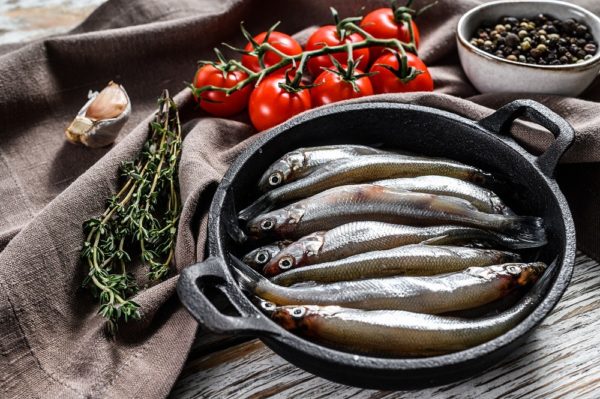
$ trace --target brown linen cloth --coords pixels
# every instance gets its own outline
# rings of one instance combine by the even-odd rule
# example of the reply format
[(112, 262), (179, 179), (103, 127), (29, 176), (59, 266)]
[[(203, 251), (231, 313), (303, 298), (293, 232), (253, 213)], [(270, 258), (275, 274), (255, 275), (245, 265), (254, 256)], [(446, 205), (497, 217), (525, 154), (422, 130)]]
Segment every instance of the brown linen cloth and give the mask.
[[(178, 301), (174, 292), (177, 276), (140, 293), (136, 299), (142, 306), (143, 320), (125, 325), (114, 343), (104, 337), (102, 320), (96, 315), (97, 303), (80, 286), (86, 271), (79, 261), (83, 221), (102, 212), (105, 199), (116, 189), (119, 162), (135, 158), (147, 134), (147, 124), (162, 88), (178, 93), (193, 76), (196, 60), (213, 58), (212, 48), (223, 41), (242, 44), (238, 25), (243, 19), (252, 33), (261, 31), (281, 19), (280, 30), (306, 38), (308, 25), (330, 23), (329, 6), (335, 6), (342, 16), (356, 15), (364, 5), (370, 11), (384, 2), (330, 0), (324, 1), (111, 0), (103, 5), (71, 33), (24, 45), (0, 47), (0, 118), (0, 347), (0, 397), (122, 397), (149, 398), (167, 395), (184, 362), (197, 326)], [(422, 32), (421, 55), (430, 67), (438, 93), (381, 96), (366, 99), (417, 103), (446, 109), (477, 120), (513, 99), (529, 97), (542, 102), (570, 121), (577, 131), (577, 139), (558, 175), (576, 217), (580, 248), (597, 258), (600, 254), (597, 231), (600, 226), (599, 196), (600, 138), (595, 131), (600, 125), (598, 80), (581, 99), (546, 96), (510, 95), (478, 95), (463, 75), (457, 57), (454, 32), (459, 15), (482, 2), (471, 0), (442, 0), (418, 22)], [(204, 258), (206, 214), (215, 186), (235, 156), (246, 146), (253, 133), (244, 116), (237, 121), (207, 118), (194, 105), (188, 89), (178, 95), (186, 135), (179, 174), (183, 204), (176, 254), (177, 271)], [(111, 79), (125, 85), (133, 103), (133, 113), (123, 132), (129, 133), (113, 148), (91, 149), (71, 145), (63, 140), (63, 131), (86, 98), (89, 89), (101, 89)], [(521, 128), (516, 133), (531, 149), (543, 149), (550, 141), (548, 135)], [(576, 2), (600, 13), (600, 3), (590, 0)]]

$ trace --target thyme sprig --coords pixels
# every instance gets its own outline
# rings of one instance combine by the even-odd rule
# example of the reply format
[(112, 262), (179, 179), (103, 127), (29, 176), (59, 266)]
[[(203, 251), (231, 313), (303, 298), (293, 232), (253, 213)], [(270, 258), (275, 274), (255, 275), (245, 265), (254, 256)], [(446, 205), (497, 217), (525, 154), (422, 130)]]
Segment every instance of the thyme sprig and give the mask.
[(162, 280), (169, 272), (174, 256), (174, 249), (180, 210), (180, 203), (177, 179), (177, 170), (181, 149), (182, 134), (177, 107), (165, 90), (158, 102), (159, 108), (154, 119), (150, 124), (150, 135), (137, 159), (121, 163), (121, 174), (124, 179), (121, 189), (107, 200), (107, 209), (98, 217), (90, 219), (83, 224), (85, 239), (81, 253), (89, 272), (83, 283), (100, 301), (99, 314), (107, 319), (107, 331), (112, 335), (116, 334), (118, 322), (141, 318), (140, 306), (130, 298), (139, 291), (139, 286), (128, 268), (132, 263), (133, 254), (138, 252), (142, 262), (149, 267), (149, 281)]

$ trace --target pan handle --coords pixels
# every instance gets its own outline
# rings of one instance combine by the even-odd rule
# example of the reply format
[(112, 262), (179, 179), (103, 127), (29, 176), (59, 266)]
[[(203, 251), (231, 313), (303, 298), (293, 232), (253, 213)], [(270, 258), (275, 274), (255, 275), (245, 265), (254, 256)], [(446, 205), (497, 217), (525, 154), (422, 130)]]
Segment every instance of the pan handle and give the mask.
[(545, 106), (535, 101), (523, 99), (513, 101), (505, 105), (489, 116), (479, 121), (479, 124), (491, 131), (501, 135), (510, 136), (510, 128), (515, 119), (524, 116), (539, 124), (547, 129), (553, 134), (556, 139), (548, 148), (544, 153), (537, 158), (536, 163), (542, 172), (548, 177), (552, 178), (556, 167), (560, 159), (574, 141), (574, 131), (571, 125), (563, 118)]
[[(279, 334), (277, 329), (258, 309), (251, 304), (238, 287), (232, 276), (225, 271), (228, 266), (222, 258), (210, 257), (204, 261), (185, 268), (181, 273), (177, 286), (177, 293), (182, 303), (199, 323), (208, 330), (214, 333), (223, 334), (222, 333), (259, 336)], [(239, 316), (224, 315), (211, 301), (206, 295), (203, 289), (208, 286), (221, 291), (238, 312)]]

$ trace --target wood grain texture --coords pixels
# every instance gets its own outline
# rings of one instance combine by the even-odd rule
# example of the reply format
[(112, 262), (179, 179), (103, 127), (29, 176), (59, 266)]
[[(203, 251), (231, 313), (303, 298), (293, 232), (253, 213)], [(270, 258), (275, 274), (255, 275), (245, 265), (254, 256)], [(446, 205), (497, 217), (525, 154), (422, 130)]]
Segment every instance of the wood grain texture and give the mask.
[(553, 312), (535, 331), (521, 348), (494, 367), (470, 379), (448, 385), (417, 391), (403, 391), (389, 392), (361, 389), (338, 384), (315, 376), (297, 368), (275, 354), (258, 340), (245, 341), (239, 338), (229, 337), (221, 338), (200, 333), (184, 369), (171, 394), (171, 398), (259, 398), (274, 397), (323, 398), (327, 397), (344, 398), (524, 398), (600, 398), (600, 264), (580, 253), (576, 261), (573, 279), (567, 291)]
[(0, 44), (13, 43), (45, 37), (51, 35), (63, 33), (74, 27), (82, 21), (97, 7), (106, 0), (0, 0)]

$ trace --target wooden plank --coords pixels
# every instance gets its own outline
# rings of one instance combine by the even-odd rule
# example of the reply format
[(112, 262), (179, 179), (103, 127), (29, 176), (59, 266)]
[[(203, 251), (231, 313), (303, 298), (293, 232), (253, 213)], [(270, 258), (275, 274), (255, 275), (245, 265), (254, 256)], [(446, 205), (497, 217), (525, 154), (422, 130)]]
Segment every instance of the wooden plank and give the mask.
[[(326, 397), (347, 398), (401, 398), (418, 397), (427, 398), (482, 397), (541, 398), (562, 397), (591, 398), (600, 396), (600, 264), (579, 253), (576, 263), (573, 280), (558, 306), (553, 312), (528, 339), (525, 345), (491, 369), (470, 379), (448, 385), (412, 392), (389, 392), (361, 389), (337, 384), (315, 376), (297, 368), (275, 354), (257, 340), (238, 343), (231, 337), (226, 338), (235, 346), (224, 348), (223, 341), (200, 333), (199, 341), (208, 340), (207, 346), (200, 343), (192, 353), (171, 394), (171, 398), (245, 398), (288, 397), (317, 398)], [(219, 347), (216, 351), (210, 351), (209, 346)]]
[(35, 39), (65, 32), (74, 27), (86, 18), (96, 8), (107, 0), (56, 0), (48, 1), (13, 0), (9, 1), (0, 1), (0, 44), (13, 43)]

